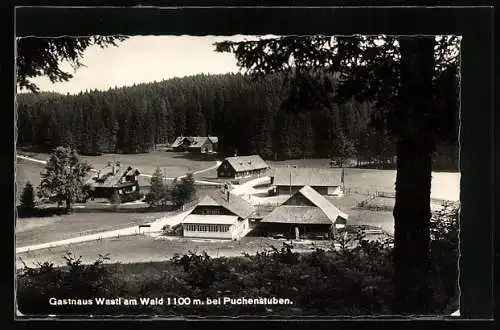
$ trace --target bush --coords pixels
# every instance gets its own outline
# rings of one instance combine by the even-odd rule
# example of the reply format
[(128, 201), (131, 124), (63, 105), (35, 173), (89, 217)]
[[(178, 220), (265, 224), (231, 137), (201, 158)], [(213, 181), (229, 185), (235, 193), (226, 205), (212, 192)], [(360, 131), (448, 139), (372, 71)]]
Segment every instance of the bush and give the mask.
[(141, 200), (144, 198), (144, 194), (138, 191), (134, 191), (133, 193), (127, 194), (120, 196), (120, 202), (122, 203), (131, 202), (139, 200)]
[(109, 199), (108, 199), (111, 204), (115, 204), (115, 205), (120, 203), (121, 202), (121, 198), (117, 191), (115, 190)]
[(21, 197), (21, 208), (27, 211), (33, 210), (35, 206), (35, 195), (33, 186), (30, 181), (28, 181), (23, 189), (23, 191)]
[(36, 207), (32, 209), (23, 208), (19, 205), (17, 208), (17, 217), (19, 218), (36, 217), (49, 217), (57, 215), (62, 215), (67, 214), (71, 211), (65, 208), (53, 207), (48, 207), (40, 208)]
[(179, 207), (192, 200), (195, 196), (196, 192), (196, 187), (195, 189), (193, 174), (189, 173), (179, 181), (175, 180), (172, 185), (170, 196), (172, 198), (172, 202), (178, 207)]
[(49, 304), (49, 298), (63, 299), (74, 298), (74, 299), (87, 300), (97, 297), (104, 297), (108, 296), (114, 291), (109, 270), (103, 265), (104, 261), (108, 259), (107, 256), (101, 256), (93, 263), (89, 265), (84, 265), (80, 258), (76, 258), (69, 252), (63, 257), (66, 261), (66, 267), (61, 268), (57, 268), (51, 263), (47, 262), (40, 264), (36, 268), (32, 268), (25, 266), (18, 275), (18, 289), (19, 291), (17, 300), (19, 310), (24, 314), (59, 314), (63, 313), (80, 314), (85, 314), (97, 309), (96, 306), (69, 305), (61, 306), (53, 306)]
[(458, 302), (459, 290), (458, 282), (459, 270), (458, 266), (459, 254), (459, 224), (458, 220), (459, 212), (459, 204), (447, 202), (443, 204), (441, 209), (433, 212), (431, 219), (431, 282), (434, 289), (433, 294), (434, 310), (439, 310), (446, 306), (446, 313), (450, 314), (459, 308)]

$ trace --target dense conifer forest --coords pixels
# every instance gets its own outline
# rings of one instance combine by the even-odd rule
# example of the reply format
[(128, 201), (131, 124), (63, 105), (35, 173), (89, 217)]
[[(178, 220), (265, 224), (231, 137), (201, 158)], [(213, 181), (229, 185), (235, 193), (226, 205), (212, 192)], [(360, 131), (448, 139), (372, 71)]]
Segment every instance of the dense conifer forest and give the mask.
[[(220, 155), (245, 154), (259, 154), (264, 158), (273, 160), (316, 157), (321, 158), (335, 157), (341, 140), (351, 146), (351, 159), (355, 159), (358, 165), (373, 165), (392, 164), (395, 153), (394, 141), (384, 129), (372, 126), (372, 106), (366, 102), (347, 101), (341, 104), (337, 103), (332, 110), (290, 112), (282, 107), (290, 87), (281, 75), (270, 75), (264, 79), (254, 80), (242, 74), (208, 75), (201, 74), (193, 76), (100, 91), (94, 90), (82, 92), (77, 95), (46, 93), (35, 94), (27, 93), (17, 95), (18, 146), (29, 147), (48, 152), (61, 145), (75, 147), (79, 153), (86, 155), (97, 155), (103, 153), (141, 153), (155, 150), (155, 145), (171, 143), (179, 135), (218, 136)], [(458, 157), (457, 133), (458, 103), (456, 76), (446, 71), (436, 82), (435, 109), (436, 116), (443, 124), (443, 134), (437, 137), (438, 141), (435, 157), (435, 169), (456, 170)]]

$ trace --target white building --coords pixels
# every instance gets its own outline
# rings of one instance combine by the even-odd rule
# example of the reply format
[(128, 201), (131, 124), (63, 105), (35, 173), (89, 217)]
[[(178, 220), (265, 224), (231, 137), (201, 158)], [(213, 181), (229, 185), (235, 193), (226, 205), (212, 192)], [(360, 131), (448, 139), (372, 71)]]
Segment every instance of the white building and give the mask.
[(249, 224), (248, 219), (254, 212), (254, 207), (248, 202), (240, 197), (228, 192), (218, 191), (204, 197), (197, 205), (190, 214), (189, 214), (182, 220), (183, 236), (188, 237), (205, 238), (228, 239), (237, 240), (244, 236), (249, 230)]

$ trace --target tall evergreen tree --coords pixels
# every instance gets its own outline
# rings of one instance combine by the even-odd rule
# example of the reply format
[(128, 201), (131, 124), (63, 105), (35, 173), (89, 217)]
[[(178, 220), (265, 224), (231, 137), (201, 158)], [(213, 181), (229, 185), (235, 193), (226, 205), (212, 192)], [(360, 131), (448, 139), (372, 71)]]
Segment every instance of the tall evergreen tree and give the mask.
[(80, 160), (78, 153), (74, 149), (59, 147), (54, 150), (47, 162), (44, 173), (41, 174), (42, 178), (38, 190), (40, 197), (46, 197), (59, 203), (65, 201), (67, 209), (71, 209), (71, 204), (75, 201), (82, 197), (85, 179), (90, 169), (88, 164)]
[(165, 185), (164, 178), (161, 168), (158, 166), (152, 176), (150, 180), (151, 187), (149, 192), (145, 198), (145, 202), (152, 206), (164, 205), (165, 202), (168, 196), (167, 186)]

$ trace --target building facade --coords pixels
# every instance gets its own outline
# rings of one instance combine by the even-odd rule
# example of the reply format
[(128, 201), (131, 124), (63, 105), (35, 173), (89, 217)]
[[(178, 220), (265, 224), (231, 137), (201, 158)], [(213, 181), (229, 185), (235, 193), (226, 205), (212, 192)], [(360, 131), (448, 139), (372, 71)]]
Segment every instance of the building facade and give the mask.
[(259, 224), (259, 232), (264, 236), (282, 235), (293, 238), (326, 238), (330, 236), (336, 228), (341, 228), (345, 226), (348, 218), (348, 215), (341, 211), (322, 195), (309, 186), (304, 186), (283, 203), (262, 219)]
[(179, 136), (171, 145), (170, 150), (178, 152), (182, 152), (186, 151), (195, 153), (206, 154), (216, 153), (218, 146), (218, 137), (210, 136), (201, 137), (199, 136)]
[(234, 195), (227, 191), (217, 191), (204, 197), (188, 215), (182, 220), (183, 236), (195, 238), (228, 239), (237, 240), (244, 236), (250, 230), (249, 225), (249, 217), (253, 214), (254, 210), (252, 205), (238, 196)]
[(220, 178), (226, 178), (237, 179), (255, 176), (262, 176), (266, 174), (269, 169), (269, 165), (258, 155), (253, 155), (251, 156), (241, 156), (229, 157), (225, 159), (217, 169), (217, 176)]
[(140, 187), (138, 182), (138, 178), (140, 174), (139, 170), (135, 169), (130, 166), (124, 169), (120, 167), (120, 162), (111, 163), (103, 169), (99, 170), (95, 176), (87, 180), (88, 193), (88, 197), (93, 198), (104, 198), (111, 199), (116, 194), (121, 197), (135, 193), (140, 191)]

